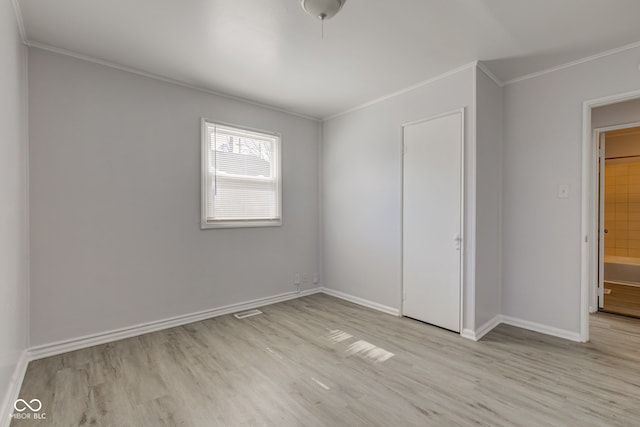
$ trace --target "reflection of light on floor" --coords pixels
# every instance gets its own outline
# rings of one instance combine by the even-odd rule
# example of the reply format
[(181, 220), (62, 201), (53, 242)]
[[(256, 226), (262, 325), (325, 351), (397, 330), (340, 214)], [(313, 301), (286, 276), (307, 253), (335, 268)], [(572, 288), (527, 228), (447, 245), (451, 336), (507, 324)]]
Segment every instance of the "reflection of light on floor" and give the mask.
[(604, 294), (607, 295), (611, 294), (612, 290), (607, 288), (604, 289)]
[(376, 362), (383, 362), (394, 356), (394, 354), (376, 346), (368, 342), (360, 340), (350, 345), (347, 350), (347, 354), (350, 355), (356, 354), (373, 360)]
[[(366, 341), (359, 340), (348, 345), (346, 352), (347, 356), (357, 355), (377, 362), (383, 362), (394, 356), (394, 354)], [(334, 344), (344, 342), (354, 337), (350, 334), (340, 330), (334, 330), (326, 328), (329, 332), (327, 339)]]
[(268, 347), (266, 347), (266, 351), (281, 360), (284, 358), (282, 356)]
[(330, 387), (327, 386), (318, 380), (312, 377), (311, 379), (317, 384), (326, 390), (330, 390)]
[(349, 334), (340, 330), (331, 330), (331, 332), (328, 337), (328, 338), (331, 342), (336, 343), (344, 341), (349, 339), (353, 336)]

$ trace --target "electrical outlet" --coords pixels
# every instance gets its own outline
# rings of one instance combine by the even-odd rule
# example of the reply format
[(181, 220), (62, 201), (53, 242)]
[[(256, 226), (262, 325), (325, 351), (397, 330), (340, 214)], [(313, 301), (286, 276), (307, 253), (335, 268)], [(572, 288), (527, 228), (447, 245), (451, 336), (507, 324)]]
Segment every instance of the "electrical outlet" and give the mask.
[(300, 273), (297, 273), (297, 271), (294, 275), (294, 284), (299, 285), (301, 284), (301, 278)]
[(305, 272), (302, 276), (302, 283), (305, 284), (309, 283), (309, 275), (306, 273)]
[(318, 284), (319, 282), (319, 278), (318, 274), (314, 274), (313, 277), (313, 282), (314, 284)]

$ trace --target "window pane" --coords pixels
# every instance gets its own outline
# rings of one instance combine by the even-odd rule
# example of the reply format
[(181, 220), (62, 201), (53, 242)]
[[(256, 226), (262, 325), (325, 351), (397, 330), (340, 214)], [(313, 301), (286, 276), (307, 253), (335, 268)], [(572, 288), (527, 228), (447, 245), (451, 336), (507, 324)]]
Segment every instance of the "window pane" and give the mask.
[(271, 165), (269, 161), (252, 154), (242, 154), (231, 152), (216, 151), (214, 154), (214, 170), (221, 174), (229, 174), (246, 176), (251, 177), (261, 177), (272, 178)]

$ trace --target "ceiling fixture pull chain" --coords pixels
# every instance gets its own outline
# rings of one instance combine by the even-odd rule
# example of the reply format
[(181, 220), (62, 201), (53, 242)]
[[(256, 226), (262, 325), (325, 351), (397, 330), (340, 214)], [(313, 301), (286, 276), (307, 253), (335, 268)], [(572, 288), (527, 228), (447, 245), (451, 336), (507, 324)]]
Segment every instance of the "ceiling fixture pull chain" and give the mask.
[(323, 40), (324, 38), (324, 21), (332, 17), (339, 12), (347, 0), (301, 0), (301, 6), (308, 14), (321, 20), (321, 34)]

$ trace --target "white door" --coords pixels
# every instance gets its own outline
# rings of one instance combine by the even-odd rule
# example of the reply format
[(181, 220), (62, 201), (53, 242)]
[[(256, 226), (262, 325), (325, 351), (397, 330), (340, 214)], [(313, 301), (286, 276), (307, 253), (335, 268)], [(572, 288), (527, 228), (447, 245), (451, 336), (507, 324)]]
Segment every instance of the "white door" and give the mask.
[(408, 125), (403, 128), (404, 146), (403, 185), (403, 315), (454, 331), (460, 332), (462, 240), (462, 216), (463, 112), (459, 111), (433, 119)]

